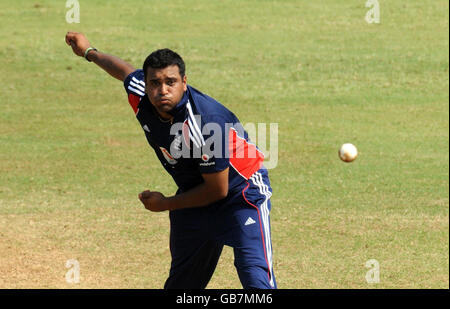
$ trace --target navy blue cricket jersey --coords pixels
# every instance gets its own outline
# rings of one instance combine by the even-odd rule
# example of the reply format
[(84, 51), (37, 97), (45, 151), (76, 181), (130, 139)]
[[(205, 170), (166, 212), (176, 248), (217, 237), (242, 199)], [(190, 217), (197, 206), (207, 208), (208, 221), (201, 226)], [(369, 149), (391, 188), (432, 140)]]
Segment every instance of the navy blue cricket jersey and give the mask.
[(237, 117), (229, 110), (214, 99), (202, 93), (189, 85), (181, 100), (174, 109), (170, 111), (173, 117), (172, 121), (166, 121), (160, 118), (145, 93), (144, 73), (142, 69), (138, 69), (127, 77), (123, 83), (128, 95), (128, 100), (142, 127), (148, 142), (154, 150), (161, 163), (174, 180), (179, 188), (179, 192), (187, 191), (203, 182), (202, 173), (211, 173), (221, 171), (229, 167), (229, 193), (241, 193), (248, 184), (247, 180), (256, 172), (263, 168), (264, 155), (256, 146), (249, 141), (248, 134), (242, 127)]
[(136, 70), (125, 79), (124, 85), (128, 95), (128, 100), (142, 127), (148, 142), (154, 150), (161, 163), (179, 187), (177, 194), (188, 190), (204, 182), (202, 174), (218, 172), (229, 167), (229, 190), (227, 198), (212, 204), (217, 207), (203, 207), (170, 211), (171, 228), (170, 245), (172, 260), (170, 273), (164, 288), (205, 288), (215, 268), (223, 246), (228, 245), (235, 248), (235, 265), (244, 288), (275, 288), (276, 284), (273, 269), (269, 214), (271, 207), (270, 199), (272, 191), (267, 171), (263, 166), (264, 157), (257, 147), (249, 141), (248, 135), (234, 114), (217, 101), (188, 85), (182, 99), (170, 112), (173, 117), (171, 121), (161, 119), (145, 93), (144, 75), (142, 70)]

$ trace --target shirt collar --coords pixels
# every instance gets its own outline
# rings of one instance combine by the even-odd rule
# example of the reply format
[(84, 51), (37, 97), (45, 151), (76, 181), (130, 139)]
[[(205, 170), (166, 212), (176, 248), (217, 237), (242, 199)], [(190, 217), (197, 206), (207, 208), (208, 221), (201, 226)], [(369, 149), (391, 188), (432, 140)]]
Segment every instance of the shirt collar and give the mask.
[(188, 91), (189, 93), (189, 89), (188, 89), (184, 92), (183, 96), (177, 105), (171, 110), (168, 112), (173, 116), (175, 116), (179, 111), (183, 110), (187, 102), (188, 102), (189, 96)]

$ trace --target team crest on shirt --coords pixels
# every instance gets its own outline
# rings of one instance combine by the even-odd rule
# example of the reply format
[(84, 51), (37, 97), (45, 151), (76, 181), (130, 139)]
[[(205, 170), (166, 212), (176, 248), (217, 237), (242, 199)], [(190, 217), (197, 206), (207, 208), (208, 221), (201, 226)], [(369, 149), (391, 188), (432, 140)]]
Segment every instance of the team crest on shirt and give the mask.
[(160, 149), (164, 157), (167, 161), (169, 164), (174, 165), (177, 163), (177, 159), (176, 161), (173, 157), (165, 148), (161, 147), (160, 148)]

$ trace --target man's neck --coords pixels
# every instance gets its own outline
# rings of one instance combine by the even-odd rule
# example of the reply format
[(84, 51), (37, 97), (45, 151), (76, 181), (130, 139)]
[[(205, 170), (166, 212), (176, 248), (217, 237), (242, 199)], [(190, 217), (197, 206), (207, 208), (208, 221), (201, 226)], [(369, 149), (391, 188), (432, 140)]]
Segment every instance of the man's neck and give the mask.
[(164, 121), (168, 121), (174, 118), (173, 117), (170, 113), (165, 112), (161, 112), (156, 110), (156, 111), (158, 115), (161, 119), (162, 120)]

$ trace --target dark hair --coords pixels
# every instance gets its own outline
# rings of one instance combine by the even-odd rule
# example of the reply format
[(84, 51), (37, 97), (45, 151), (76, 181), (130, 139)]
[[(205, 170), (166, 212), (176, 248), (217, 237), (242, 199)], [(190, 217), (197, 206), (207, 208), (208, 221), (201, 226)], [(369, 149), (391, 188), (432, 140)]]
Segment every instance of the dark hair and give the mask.
[(181, 77), (184, 77), (185, 73), (185, 64), (183, 60), (180, 55), (173, 51), (167, 48), (163, 49), (160, 49), (153, 52), (148, 56), (144, 62), (143, 67), (145, 81), (147, 76), (147, 71), (149, 67), (155, 69), (162, 69), (172, 65), (176, 65), (178, 66)]

